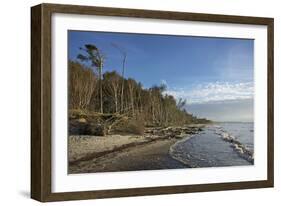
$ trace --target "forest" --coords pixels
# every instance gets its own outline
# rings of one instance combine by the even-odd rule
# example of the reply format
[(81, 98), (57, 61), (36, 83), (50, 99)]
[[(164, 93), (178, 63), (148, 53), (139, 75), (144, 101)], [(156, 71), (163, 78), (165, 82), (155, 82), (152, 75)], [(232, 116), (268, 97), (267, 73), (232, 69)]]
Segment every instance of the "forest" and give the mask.
[(80, 48), (80, 52), (76, 59), (68, 60), (68, 97), (69, 119), (69, 132), (72, 134), (83, 133), (99, 135), (105, 135), (109, 133), (143, 133), (145, 127), (158, 127), (177, 126), (198, 123), (210, 123), (210, 120), (198, 118), (190, 113), (186, 110), (186, 101), (182, 99), (176, 99), (165, 92), (167, 88), (164, 84), (153, 86), (149, 88), (144, 88), (141, 82), (129, 77), (125, 78), (126, 69), (127, 54), (121, 51), (120, 61), (123, 67), (115, 70), (103, 72), (106, 57), (99, 48), (92, 44), (87, 44)]

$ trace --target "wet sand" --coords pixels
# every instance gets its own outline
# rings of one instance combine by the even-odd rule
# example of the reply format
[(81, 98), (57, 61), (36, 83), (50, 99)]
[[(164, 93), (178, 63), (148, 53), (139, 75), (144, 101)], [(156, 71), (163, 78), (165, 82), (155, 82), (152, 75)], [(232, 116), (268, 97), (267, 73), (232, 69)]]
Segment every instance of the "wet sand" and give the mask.
[(126, 171), (148, 170), (165, 169), (186, 168), (190, 167), (172, 158), (169, 154), (169, 148), (178, 140), (172, 139), (167, 139), (165, 140), (160, 140), (142, 145), (137, 146), (128, 148), (121, 151), (111, 153), (98, 158), (94, 158), (90, 160), (77, 162), (69, 165), (69, 173), (73, 174), (76, 173), (82, 173), (103, 172)]
[(185, 168), (189, 168), (189, 165), (172, 158), (169, 153), (171, 146), (175, 144), (178, 141), (199, 133), (205, 125), (199, 124), (194, 125), (190, 125), (179, 127), (157, 127), (147, 128), (144, 135), (119, 135), (115, 134), (111, 135), (103, 136), (75, 135), (69, 136), (68, 145), (68, 173), (71, 174), (83, 173), (102, 172), (127, 171), (148, 170), (166, 169)]

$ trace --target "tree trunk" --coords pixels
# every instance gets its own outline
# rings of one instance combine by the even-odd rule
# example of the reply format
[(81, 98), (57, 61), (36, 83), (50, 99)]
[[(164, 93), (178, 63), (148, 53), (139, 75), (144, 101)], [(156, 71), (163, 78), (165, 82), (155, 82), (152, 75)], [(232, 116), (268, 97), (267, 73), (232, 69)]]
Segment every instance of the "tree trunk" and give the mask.
[(102, 66), (101, 64), (99, 71), (99, 82), (100, 96), (100, 112), (103, 113), (103, 100), (102, 85)]
[(123, 98), (124, 92), (124, 72), (125, 68), (126, 54), (123, 59), (122, 75), (122, 79), (121, 92), (121, 110), (120, 108), (122, 114), (124, 107), (124, 96)]
[(118, 113), (118, 98), (117, 91), (114, 92), (115, 104), (115, 112)]

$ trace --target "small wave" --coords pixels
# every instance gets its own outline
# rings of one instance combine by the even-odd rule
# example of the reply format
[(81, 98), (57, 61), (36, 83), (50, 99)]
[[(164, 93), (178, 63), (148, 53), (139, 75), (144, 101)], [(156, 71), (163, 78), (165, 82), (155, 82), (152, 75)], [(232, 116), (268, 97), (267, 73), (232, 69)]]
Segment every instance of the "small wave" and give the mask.
[(254, 162), (253, 152), (251, 151), (244, 145), (234, 136), (230, 134), (226, 131), (225, 132), (222, 128), (218, 128), (215, 132), (215, 134), (219, 135), (225, 141), (231, 143), (231, 147), (235, 150), (234, 151), (238, 153), (240, 157), (244, 158), (244, 159), (253, 164)]
[(180, 152), (178, 147), (181, 147), (181, 143), (182, 143), (192, 138), (195, 135), (190, 135), (178, 141), (170, 147), (169, 151), (169, 155), (174, 159), (190, 167), (197, 167), (194, 165), (190, 165), (193, 163), (189, 162), (188, 157), (190, 155), (187, 155), (187, 158), (182, 158), (182, 153)]
[[(169, 155), (174, 159), (192, 168), (200, 167), (215, 166), (219, 166), (223, 164), (227, 165), (232, 163), (224, 163), (220, 162), (219, 158), (217, 159), (216, 155), (210, 154), (213, 155), (211, 158), (206, 158), (206, 154), (195, 153), (193, 152), (188, 152), (186, 146), (186, 142), (190, 142), (188, 141), (194, 142), (190, 140), (198, 137), (198, 134), (190, 135), (185, 138), (178, 141), (170, 147), (169, 151)], [(230, 146), (233, 150), (238, 156), (252, 164), (254, 163), (253, 152), (239, 141), (236, 137), (230, 134), (221, 127), (219, 126), (214, 126), (210, 127), (205, 127), (203, 133), (201, 131), (199, 135), (204, 135), (205, 132), (207, 136), (215, 134), (214, 138), (220, 138), (224, 141), (230, 143)], [(188, 144), (192, 150), (193, 143)], [(196, 147), (201, 145), (195, 145)]]

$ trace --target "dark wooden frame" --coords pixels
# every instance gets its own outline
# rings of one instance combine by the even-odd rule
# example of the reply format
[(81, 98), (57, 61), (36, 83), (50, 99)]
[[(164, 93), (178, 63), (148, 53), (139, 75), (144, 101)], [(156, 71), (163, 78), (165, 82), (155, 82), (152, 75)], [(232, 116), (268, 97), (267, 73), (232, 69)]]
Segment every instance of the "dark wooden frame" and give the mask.
[[(67, 5), (46, 4), (41, 4), (31, 8), (31, 197), (42, 202), (53, 201), (73, 200), (99, 198), (119, 197), (128, 196), (151, 195), (212, 191), (242, 189), (273, 187), (274, 181), (274, 116), (274, 101), (273, 64), (274, 20), (270, 18), (252, 17), (206, 14), (144, 10), (113, 8)], [(267, 164), (267, 180), (261, 181), (254, 181), (223, 183), (194, 185), (174, 186), (110, 190), (52, 193), (51, 188), (51, 118), (52, 120), (51, 111), (51, 17), (53, 13), (61, 13), (87, 15), (113, 16), (178, 20), (182, 20), (208, 22), (237, 23), (242, 24), (263, 25), (267, 26), (268, 38), (267, 37), (268, 48), (267, 52), (268, 56), (267, 64), (268, 74), (268, 125), (267, 138), (268, 144), (267, 153), (268, 157)]]

